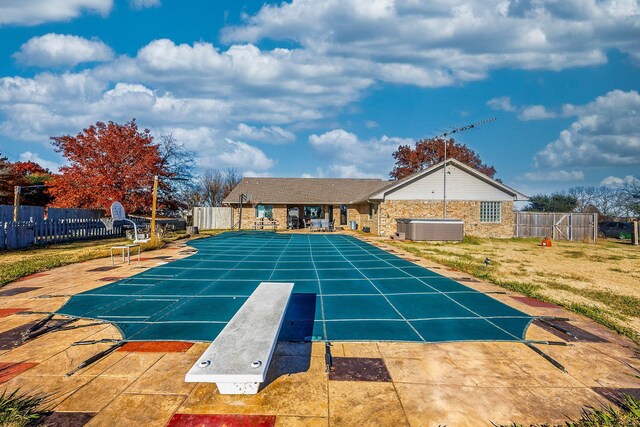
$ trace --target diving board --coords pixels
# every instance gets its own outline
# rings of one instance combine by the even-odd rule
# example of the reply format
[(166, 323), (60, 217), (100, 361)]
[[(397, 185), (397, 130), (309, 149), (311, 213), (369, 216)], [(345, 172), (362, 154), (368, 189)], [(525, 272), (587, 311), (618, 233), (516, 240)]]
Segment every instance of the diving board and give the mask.
[(185, 382), (205, 382), (216, 383), (220, 394), (256, 394), (260, 386), (265, 380), (269, 364), (274, 351), (280, 330), (293, 288), (294, 283), (262, 282), (251, 295), (186, 375)]

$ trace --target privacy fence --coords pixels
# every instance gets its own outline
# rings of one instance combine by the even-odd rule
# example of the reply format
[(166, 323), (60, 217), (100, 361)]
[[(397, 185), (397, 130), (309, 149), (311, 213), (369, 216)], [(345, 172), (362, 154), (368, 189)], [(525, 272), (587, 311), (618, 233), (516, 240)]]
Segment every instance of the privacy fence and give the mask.
[(193, 225), (197, 227), (201, 230), (216, 229), (231, 229), (233, 225), (233, 209), (230, 207), (193, 207)]
[(13, 206), (2, 205), (0, 209), (0, 249), (18, 249), (36, 245), (42, 245), (80, 240), (119, 237), (123, 235), (123, 228), (119, 225), (115, 226), (110, 219), (100, 218), (102, 212), (98, 210), (78, 209), (59, 209), (49, 208), (47, 219), (44, 219), (44, 208), (31, 206), (21, 206), (19, 221), (13, 221)]
[(595, 242), (597, 238), (598, 224), (598, 215), (587, 213), (551, 213), (529, 212), (516, 212), (515, 225), (515, 237), (538, 237), (540, 238), (549, 237), (555, 240), (584, 241)]

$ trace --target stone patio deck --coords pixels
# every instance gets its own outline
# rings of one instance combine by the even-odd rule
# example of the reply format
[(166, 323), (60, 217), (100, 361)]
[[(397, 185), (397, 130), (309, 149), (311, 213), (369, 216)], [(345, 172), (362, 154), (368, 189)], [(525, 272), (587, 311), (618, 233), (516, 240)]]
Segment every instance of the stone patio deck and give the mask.
[[(214, 384), (184, 383), (184, 375), (209, 343), (130, 343), (70, 377), (65, 375), (91, 356), (110, 347), (111, 343), (72, 346), (77, 341), (121, 338), (115, 327), (105, 324), (48, 333), (16, 347), (8, 331), (16, 333), (43, 318), (44, 314), (19, 314), (25, 311), (54, 312), (72, 295), (139, 272), (144, 269), (188, 255), (177, 244), (157, 251), (144, 253), (142, 261), (112, 267), (108, 258), (66, 266), (28, 277), (5, 286), (0, 293), (0, 389), (51, 393), (50, 405), (56, 412), (47, 421), (51, 425), (126, 426), (249, 425), (420, 426), (427, 425), (472, 426), (506, 423), (560, 423), (579, 416), (584, 407), (612, 404), (601, 395), (609, 389), (640, 389), (640, 360), (634, 343), (587, 319), (550, 304), (540, 303), (511, 292), (491, 296), (531, 315), (557, 316), (570, 319), (570, 324), (600, 337), (602, 342), (571, 342), (572, 346), (537, 346), (567, 368), (565, 374), (522, 343), (478, 342), (430, 344), (406, 343), (332, 343), (333, 371), (327, 375), (324, 343), (278, 343), (266, 387), (256, 396), (219, 395)], [(424, 261), (415, 261), (483, 292), (505, 291), (488, 283), (463, 280), (464, 274)], [(530, 327), (526, 339), (555, 341), (574, 340), (551, 333), (535, 324)], [(91, 320), (80, 320), (68, 326), (96, 323)], [(412, 254), (399, 254), (415, 260)]]

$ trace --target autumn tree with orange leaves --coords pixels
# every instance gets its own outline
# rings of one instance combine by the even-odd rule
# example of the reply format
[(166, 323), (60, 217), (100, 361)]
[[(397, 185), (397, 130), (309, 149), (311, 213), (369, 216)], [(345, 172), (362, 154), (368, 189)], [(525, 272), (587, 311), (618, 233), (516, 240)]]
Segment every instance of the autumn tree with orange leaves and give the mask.
[(98, 122), (74, 136), (68, 135), (51, 138), (53, 146), (67, 158), (69, 165), (60, 168), (60, 174), (53, 177), (49, 191), (54, 198), (52, 206), (59, 207), (88, 208), (108, 210), (113, 201), (120, 201), (128, 212), (149, 212), (152, 201), (152, 188), (154, 176), (167, 178), (172, 176), (166, 161), (148, 129), (139, 132), (135, 119), (122, 125), (112, 122), (106, 123)]
[[(398, 180), (425, 169), (440, 162), (444, 161), (445, 149), (445, 140), (440, 138), (416, 141), (414, 149), (408, 145), (402, 145), (392, 154), (396, 160), (396, 164), (390, 175), (391, 178)], [(478, 155), (464, 144), (458, 143), (452, 138), (446, 141), (447, 153), (447, 159), (454, 158), (488, 176), (493, 178), (496, 173), (495, 167), (483, 164)]]

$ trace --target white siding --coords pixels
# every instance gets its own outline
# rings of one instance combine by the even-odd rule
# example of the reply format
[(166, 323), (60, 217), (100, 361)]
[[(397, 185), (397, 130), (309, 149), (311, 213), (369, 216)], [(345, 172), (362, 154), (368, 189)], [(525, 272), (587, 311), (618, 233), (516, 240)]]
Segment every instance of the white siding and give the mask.
[[(514, 200), (512, 196), (493, 186), (456, 167), (454, 164), (447, 167), (448, 172), (447, 179), (447, 200), (503, 201), (509, 201)], [(427, 201), (434, 200), (438, 201), (443, 199), (443, 173), (441, 169), (418, 179), (389, 193), (385, 196), (385, 200), (423, 200)]]

